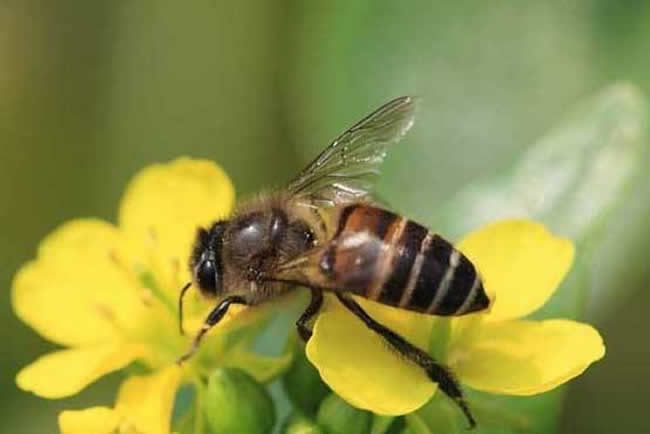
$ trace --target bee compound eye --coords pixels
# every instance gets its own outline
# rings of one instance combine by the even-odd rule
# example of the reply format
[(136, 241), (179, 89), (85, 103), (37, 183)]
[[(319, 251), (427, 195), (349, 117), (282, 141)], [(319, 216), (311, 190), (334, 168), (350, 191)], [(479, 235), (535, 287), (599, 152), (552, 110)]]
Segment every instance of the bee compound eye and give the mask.
[(210, 293), (216, 294), (218, 290), (217, 285), (219, 280), (219, 276), (217, 276), (217, 268), (215, 262), (211, 260), (206, 260), (199, 264), (197, 271), (197, 280), (200, 287), (203, 291)]

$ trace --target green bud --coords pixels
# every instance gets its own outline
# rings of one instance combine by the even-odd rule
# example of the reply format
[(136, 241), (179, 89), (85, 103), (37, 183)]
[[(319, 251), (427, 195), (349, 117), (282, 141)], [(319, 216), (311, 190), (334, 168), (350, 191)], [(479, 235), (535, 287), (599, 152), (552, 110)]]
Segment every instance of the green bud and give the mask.
[(384, 434), (388, 433), (392, 426), (395, 425), (396, 417), (394, 416), (385, 416), (374, 414), (372, 417), (371, 428), (369, 434)]
[(408, 434), (417, 434), (446, 433), (458, 433), (462, 431), (457, 422), (461, 417), (451, 400), (437, 393), (429, 402), (415, 412), (406, 415), (405, 419), (409, 429)]
[(371, 414), (366, 411), (360, 410), (351, 406), (343, 400), (337, 394), (332, 393), (322, 402), (317, 414), (317, 421), (320, 426), (324, 427), (327, 434), (368, 434), (371, 422)]
[(325, 434), (323, 430), (311, 419), (299, 411), (295, 411), (289, 415), (289, 416), (285, 422), (281, 431), (284, 434)]
[(237, 369), (225, 368), (216, 370), (210, 377), (208, 381), (207, 391), (205, 395), (204, 412), (207, 423), (214, 433), (245, 434), (266, 434), (271, 432), (275, 421), (275, 413), (273, 403), (266, 389), (247, 374)]
[(317, 408), (325, 397), (329, 393), (329, 389), (322, 380), (318, 372), (315, 368), (309, 361), (306, 356), (303, 346), (296, 343), (295, 338), (287, 344), (294, 346), (294, 357), (290, 367), (283, 377), (282, 382), (289, 398), (294, 406), (308, 415), (315, 415)]
[(399, 434), (403, 432), (407, 426), (404, 417), (396, 417), (393, 421), (393, 422), (388, 428), (386, 432), (386, 434)]

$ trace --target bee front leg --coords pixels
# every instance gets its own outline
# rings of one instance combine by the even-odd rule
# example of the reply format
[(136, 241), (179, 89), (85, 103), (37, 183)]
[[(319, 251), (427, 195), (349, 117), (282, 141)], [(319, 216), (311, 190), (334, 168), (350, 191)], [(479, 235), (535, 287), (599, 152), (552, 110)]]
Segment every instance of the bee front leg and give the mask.
[(303, 313), (299, 318), (296, 323), (297, 330), (299, 335), (305, 343), (311, 338), (312, 332), (307, 326), (306, 324), (321, 308), (323, 301), (322, 289), (312, 288), (311, 289), (311, 301)]
[(249, 305), (248, 301), (244, 298), (240, 296), (229, 296), (220, 302), (210, 313), (207, 317), (202, 327), (198, 332), (194, 339), (191, 349), (177, 360), (178, 365), (182, 363), (191, 357), (197, 350), (204, 335), (223, 318), (232, 304), (240, 304)]
[(447, 368), (437, 362), (427, 353), (412, 344), (398, 334), (379, 323), (369, 316), (357, 302), (351, 298), (341, 293), (336, 293), (337, 297), (342, 304), (364, 322), (367, 327), (377, 333), (405, 358), (423, 368), (430, 379), (438, 384), (439, 388), (458, 405), (466, 417), (470, 425), (470, 429), (475, 427), (476, 423), (464, 399), (459, 385)]

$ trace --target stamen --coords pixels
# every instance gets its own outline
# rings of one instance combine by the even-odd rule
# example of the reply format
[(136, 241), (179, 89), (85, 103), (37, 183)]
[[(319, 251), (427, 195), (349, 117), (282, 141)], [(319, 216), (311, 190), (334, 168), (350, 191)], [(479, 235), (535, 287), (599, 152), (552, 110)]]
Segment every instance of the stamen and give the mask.
[(111, 308), (104, 304), (98, 302), (95, 307), (100, 315), (112, 326), (118, 335), (123, 336), (127, 335), (126, 331), (118, 322), (114, 312)]
[(139, 282), (134, 271), (120, 258), (116, 249), (110, 249), (108, 254), (109, 258), (113, 263), (123, 274), (127, 279), (134, 283), (138, 286), (140, 286)]
[(153, 305), (153, 299), (154, 297), (152, 291), (148, 288), (143, 288), (141, 295), (141, 300), (145, 306), (150, 307)]

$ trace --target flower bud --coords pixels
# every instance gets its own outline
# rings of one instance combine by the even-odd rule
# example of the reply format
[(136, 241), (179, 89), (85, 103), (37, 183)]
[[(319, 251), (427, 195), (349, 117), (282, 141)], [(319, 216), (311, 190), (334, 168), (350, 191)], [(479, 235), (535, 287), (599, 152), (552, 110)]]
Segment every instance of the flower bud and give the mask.
[(458, 433), (464, 430), (459, 424), (458, 426), (458, 421), (462, 420), (458, 410), (450, 399), (442, 396), (442, 394), (436, 394), (429, 402), (415, 412), (406, 415), (404, 419), (407, 426), (400, 434), (417, 434), (440, 433)]
[(275, 421), (275, 413), (273, 403), (266, 389), (247, 374), (237, 369), (224, 368), (216, 370), (209, 378), (203, 406), (206, 420), (212, 431), (216, 433), (266, 434), (271, 432)]
[(305, 354), (303, 346), (290, 341), (289, 345), (294, 345), (294, 357), (290, 367), (283, 377), (282, 382), (285, 389), (293, 405), (302, 411), (307, 415), (313, 416), (324, 398), (329, 393), (329, 389), (321, 379), (320, 375), (314, 366), (310, 363)]
[(322, 402), (317, 414), (317, 421), (320, 426), (324, 427), (327, 434), (368, 434), (371, 422), (371, 414), (366, 411), (360, 410), (351, 406), (337, 395), (332, 393)]
[(311, 419), (299, 411), (295, 411), (289, 415), (289, 416), (285, 422), (281, 431), (284, 434), (325, 434), (325, 432)]
[(385, 416), (374, 414), (372, 420), (370, 434), (386, 434), (395, 433), (399, 432), (399, 427), (397, 422), (401, 421), (395, 416)]

